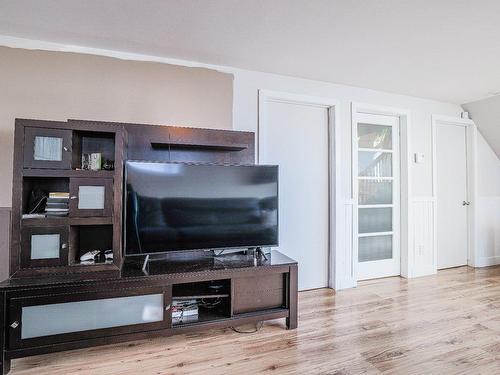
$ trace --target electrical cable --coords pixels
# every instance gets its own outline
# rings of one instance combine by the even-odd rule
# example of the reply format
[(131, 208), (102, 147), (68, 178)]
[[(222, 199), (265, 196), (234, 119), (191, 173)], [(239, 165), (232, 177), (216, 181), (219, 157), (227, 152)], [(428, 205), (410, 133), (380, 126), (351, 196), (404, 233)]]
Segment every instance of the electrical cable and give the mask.
[(240, 330), (235, 327), (231, 327), (231, 329), (235, 332), (243, 334), (250, 334), (258, 332), (263, 326), (263, 322), (259, 322), (255, 324), (255, 329), (250, 331), (250, 330), (248, 331)]

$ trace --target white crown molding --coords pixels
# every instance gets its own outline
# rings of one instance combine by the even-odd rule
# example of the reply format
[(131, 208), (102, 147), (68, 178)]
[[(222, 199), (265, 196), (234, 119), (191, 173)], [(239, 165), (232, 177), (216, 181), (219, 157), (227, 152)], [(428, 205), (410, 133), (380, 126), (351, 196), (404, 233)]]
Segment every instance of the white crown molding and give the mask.
[(153, 62), (196, 68), (205, 68), (215, 70), (224, 73), (233, 73), (244, 70), (222, 65), (210, 64), (194, 61), (164, 57), (160, 56), (104, 49), (67, 44), (22, 38), (15, 37), (4, 35), (0, 35), (0, 46), (32, 50), (38, 50), (86, 54), (110, 57), (125, 60)]

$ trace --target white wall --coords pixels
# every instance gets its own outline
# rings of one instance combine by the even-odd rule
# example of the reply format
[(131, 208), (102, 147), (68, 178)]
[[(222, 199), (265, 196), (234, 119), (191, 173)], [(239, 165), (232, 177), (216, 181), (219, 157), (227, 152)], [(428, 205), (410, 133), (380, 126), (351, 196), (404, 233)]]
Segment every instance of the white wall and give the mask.
[(409, 203), (410, 221), (408, 259), (408, 277), (428, 275), (436, 272), (433, 261), (434, 253), (433, 229), (432, 164), (432, 114), (445, 115), (459, 117), (462, 109), (457, 105), (365, 89), (258, 72), (234, 70), (234, 77), (233, 100), (234, 100), (233, 115), (234, 129), (258, 132), (258, 90), (262, 89), (335, 99), (339, 104), (338, 130), (340, 134), (340, 148), (341, 168), (339, 177), (341, 182), (341, 202), (337, 202), (339, 227), (337, 229), (337, 245), (344, 254), (342, 259), (336, 259), (339, 265), (336, 279), (340, 282), (336, 287), (340, 289), (355, 286), (356, 281), (352, 271), (352, 222), (353, 212), (351, 184), (351, 106), (353, 102), (400, 108), (410, 111), (410, 151), (424, 153), (425, 161), (421, 164), (411, 164), (410, 173), (412, 196)]
[(411, 147), (416, 152), (423, 152), (426, 156), (426, 161), (422, 164), (414, 165), (412, 169), (413, 184), (413, 196), (432, 196), (431, 123), (431, 115), (436, 114), (459, 116), (462, 107), (456, 105), (399, 95), (390, 94), (372, 90), (352, 87), (258, 72), (235, 70), (234, 75), (233, 102), (233, 125), (235, 129), (253, 131), (257, 132), (258, 116), (258, 90), (263, 89), (330, 98), (339, 101), (340, 120), (339, 125), (342, 141), (341, 157), (344, 167), (341, 172), (341, 179), (343, 183), (342, 195), (345, 199), (349, 199), (351, 195), (351, 172), (350, 168), (351, 148), (351, 111), (350, 106), (352, 102), (356, 102), (401, 108), (410, 110), (412, 115)]
[[(190, 66), (202, 66), (233, 74), (234, 78), (233, 97), (233, 129), (258, 132), (258, 90), (262, 89), (329, 98), (338, 102), (338, 129), (341, 141), (340, 154), (341, 169), (339, 175), (341, 183), (341, 197), (339, 222), (342, 224), (338, 234), (342, 250), (346, 252), (344, 259), (339, 260), (345, 268), (345, 276), (350, 265), (349, 255), (351, 244), (352, 227), (350, 218), (352, 217), (351, 166), (351, 103), (355, 102), (400, 108), (411, 111), (410, 147), (412, 152), (423, 152), (426, 160), (421, 164), (411, 164), (411, 185), (413, 197), (410, 201), (412, 215), (410, 219), (414, 221), (412, 246), (409, 250), (415, 269), (411, 272), (414, 276), (430, 273), (425, 267), (428, 262), (425, 258), (433, 253), (432, 227), (428, 218), (432, 213), (432, 119), (432, 115), (444, 115), (458, 117), (462, 109), (457, 105), (342, 85), (333, 84), (290, 77), (186, 61), (100, 50), (87, 50), (75, 46), (77, 52), (92, 53), (129, 59), (155, 61)], [(75, 51), (73, 47), (32, 41), (22, 42), (14, 42), (30, 48), (43, 48), (64, 51)], [(488, 177), (495, 166), (495, 162), (479, 163), (483, 166), (482, 175)], [(491, 251), (491, 241), (486, 245), (481, 245), (486, 257), (496, 253)], [(344, 280), (340, 287), (353, 286), (352, 280)], [(479, 151), (478, 159), (490, 159), (486, 151), (485, 156)], [(498, 209), (493, 209), (484, 202), (490, 209), (490, 214), (494, 211), (498, 213)], [(485, 199), (495, 195), (485, 192)], [(494, 241), (498, 241), (498, 234)]]
[(140, 61), (129, 61), (108, 57), (74, 53), (38, 51), (0, 47), (0, 149), (3, 154), (0, 158), (0, 175), (5, 176), (5, 180), (0, 186), (0, 207), (11, 206), (14, 123), (16, 118), (32, 118), (50, 120), (80, 119), (158, 124), (182, 124), (186, 126), (213, 128), (232, 128), (232, 76), (211, 70)]
[(478, 132), (476, 145), (477, 175), (476, 189), (477, 193), (476, 201), (476, 266), (484, 266), (500, 264), (500, 160), (481, 134)]

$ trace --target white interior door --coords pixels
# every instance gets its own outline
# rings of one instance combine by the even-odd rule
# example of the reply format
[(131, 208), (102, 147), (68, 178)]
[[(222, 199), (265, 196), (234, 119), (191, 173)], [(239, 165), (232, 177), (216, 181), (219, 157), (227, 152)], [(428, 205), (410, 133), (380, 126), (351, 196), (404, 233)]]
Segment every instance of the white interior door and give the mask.
[(260, 110), (259, 129), (259, 164), (279, 164), (279, 250), (298, 261), (298, 282), (300, 290), (328, 287), (329, 241), (329, 138), (328, 124), (329, 120), (328, 108), (300, 103), (265, 100)]
[(400, 170), (399, 143), (399, 121), (398, 117), (356, 113), (354, 118), (353, 135), (353, 165), (355, 169), (353, 184), (356, 195), (357, 209), (354, 216), (357, 226), (355, 245), (357, 261), (356, 273), (358, 280), (400, 275), (400, 184), (399, 174)]
[(461, 125), (441, 124), (436, 124), (435, 133), (436, 188), (437, 232), (437, 265), (438, 269), (467, 265), (468, 255), (467, 190), (467, 168), (466, 127)]

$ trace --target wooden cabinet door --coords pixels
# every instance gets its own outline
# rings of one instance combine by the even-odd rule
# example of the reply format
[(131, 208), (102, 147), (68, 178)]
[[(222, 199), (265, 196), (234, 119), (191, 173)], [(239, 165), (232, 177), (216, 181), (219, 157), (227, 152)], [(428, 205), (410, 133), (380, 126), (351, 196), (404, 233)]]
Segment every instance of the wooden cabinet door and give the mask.
[(106, 290), (106, 286), (102, 286), (103, 291), (77, 293), (71, 293), (11, 298), (8, 302), (9, 308), (8, 323), (8, 344), (10, 349), (24, 348), (62, 343), (80, 340), (154, 330), (171, 328), (171, 286), (142, 288)]
[(113, 215), (113, 178), (70, 178), (70, 190), (69, 213), (70, 217), (94, 217), (92, 216), (109, 217)]
[(22, 229), (21, 254), (21, 268), (51, 267), (56, 266), (68, 266), (68, 256), (69, 246), (68, 242), (69, 232), (69, 227), (65, 226), (55, 226), (53, 227), (26, 227)]
[(24, 137), (24, 158), (23, 162), (24, 168), (66, 169), (71, 169), (71, 162), (72, 154), (71, 150), (72, 140), (72, 131), (65, 129), (56, 129), (44, 128), (26, 127)]

